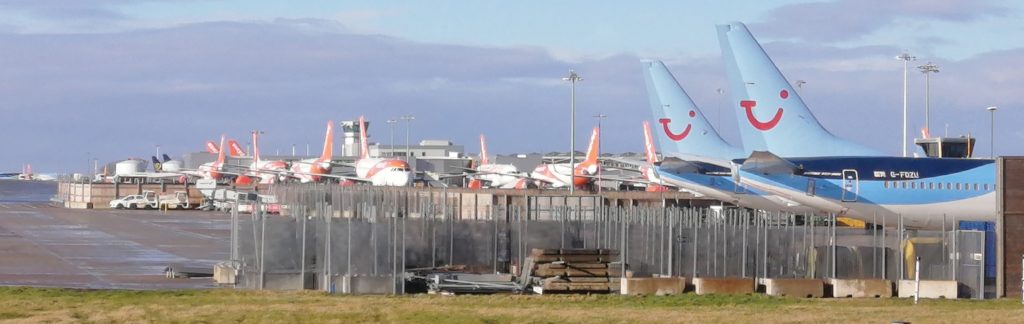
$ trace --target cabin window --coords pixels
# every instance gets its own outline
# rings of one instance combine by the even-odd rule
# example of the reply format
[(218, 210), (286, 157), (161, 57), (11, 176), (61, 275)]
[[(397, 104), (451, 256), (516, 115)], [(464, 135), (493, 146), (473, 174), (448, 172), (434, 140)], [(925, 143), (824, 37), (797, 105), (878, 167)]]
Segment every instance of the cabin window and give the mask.
[(916, 183), (914, 182), (910, 182), (910, 189), (916, 189)]
[(925, 182), (919, 182), (919, 189), (923, 189), (922, 190), (926, 189), (926, 185)]
[(928, 185), (928, 189), (930, 190), (934, 190), (935, 186), (935, 183), (933, 182), (929, 182)]
[(955, 189), (957, 190), (961, 190), (961, 185), (960, 183), (956, 183), (955, 185)]
[(989, 189), (989, 185), (987, 184), (983, 184), (983, 187), (985, 191), (988, 191)]
[(951, 183), (947, 182), (946, 184), (945, 182), (945, 186), (946, 190), (951, 190), (952, 188), (952, 187)]
[(973, 189), (974, 191), (978, 191), (979, 187), (977, 183), (976, 183), (974, 184), (973, 185)]
[(889, 188), (889, 181), (883, 181), (883, 184), (884, 188)]
[(900, 185), (902, 189), (906, 189), (907, 187), (907, 183), (905, 181), (901, 181), (900, 184)]

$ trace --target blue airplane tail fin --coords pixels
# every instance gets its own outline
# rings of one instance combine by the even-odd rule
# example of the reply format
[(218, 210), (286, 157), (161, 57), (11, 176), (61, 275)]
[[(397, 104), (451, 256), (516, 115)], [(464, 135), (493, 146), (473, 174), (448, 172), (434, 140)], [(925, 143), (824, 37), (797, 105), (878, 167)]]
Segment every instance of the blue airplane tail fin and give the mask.
[(717, 29), (732, 96), (729, 108), (735, 109), (745, 150), (766, 150), (781, 156), (831, 156), (858, 155), (877, 156), (881, 153), (858, 144), (836, 137), (822, 126), (743, 23), (735, 22), (724, 25), (718, 25)]
[(654, 132), (663, 153), (667, 155), (700, 156), (712, 159), (726, 160), (740, 157), (744, 154), (740, 149), (728, 144), (709, 123), (700, 110), (661, 61), (653, 60), (643, 60), (642, 65), (651, 111), (654, 118)]

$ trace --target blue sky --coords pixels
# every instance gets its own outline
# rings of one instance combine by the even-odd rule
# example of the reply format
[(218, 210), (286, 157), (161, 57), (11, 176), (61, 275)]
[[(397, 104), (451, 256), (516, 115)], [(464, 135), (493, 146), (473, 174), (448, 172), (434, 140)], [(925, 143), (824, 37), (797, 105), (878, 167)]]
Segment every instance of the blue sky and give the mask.
[[(598, 3), (591, 1), (381, 1), (11, 0), (0, 3), (0, 45), (7, 50), (0, 62), (0, 123), (5, 138), (0, 149), (0, 170), (16, 170), (29, 161), (39, 170), (75, 170), (92, 156), (103, 161), (151, 154), (158, 143), (164, 152), (178, 154), (201, 149), (202, 142), (223, 133), (242, 139), (253, 128), (265, 129), (264, 151), (288, 150), (293, 143), (318, 145), (323, 121), (355, 119), (360, 113), (375, 121), (415, 113), (414, 138), (447, 138), (467, 145), (467, 151), (476, 152), (475, 135), (486, 132), (493, 152), (543, 152), (567, 149), (566, 135), (568, 87), (557, 80), (573, 67), (587, 78), (579, 89), (580, 143), (595, 113), (607, 113), (604, 147), (609, 152), (639, 151), (639, 121), (648, 117), (638, 58), (663, 59), (727, 139), (737, 141), (735, 121), (730, 110), (717, 115), (723, 100), (714, 90), (725, 85), (713, 24), (736, 20), (745, 21), (790, 80), (807, 80), (800, 93), (826, 126), (837, 134), (891, 153), (897, 153), (902, 65), (891, 58), (906, 48), (923, 61), (935, 61), (943, 70), (932, 79), (933, 134), (949, 123), (950, 134), (970, 133), (979, 138), (978, 155), (988, 155), (988, 119), (983, 107), (999, 105), (999, 154), (1020, 154), (1024, 149), (1024, 134), (1011, 121), (1024, 119), (1020, 110), (1024, 49), (1017, 40), (1024, 39), (1024, 24), (1019, 23), (1022, 5), (1007, 1), (648, 1), (636, 3)], [(911, 73), (911, 126), (915, 130), (923, 119), (923, 76)], [(372, 129), (378, 141), (387, 137), (382, 123)]]

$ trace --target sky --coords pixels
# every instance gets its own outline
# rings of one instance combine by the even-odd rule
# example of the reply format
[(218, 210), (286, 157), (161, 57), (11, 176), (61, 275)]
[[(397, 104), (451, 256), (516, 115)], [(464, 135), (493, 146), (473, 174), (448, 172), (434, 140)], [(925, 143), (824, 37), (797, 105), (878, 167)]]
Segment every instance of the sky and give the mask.
[(933, 61), (941, 70), (931, 76), (931, 133), (977, 137), (976, 156), (989, 156), (991, 116), (984, 107), (999, 106), (995, 118), (996, 155), (1020, 155), (1024, 150), (1024, 129), (1015, 125), (1024, 119), (1024, 63), (1022, 3), (1009, 1), (910, 0), (906, 1), (651, 1), (597, 3), (590, 1), (318, 1), (198, 0), (0, 0), (0, 172), (18, 171), (25, 162), (42, 172), (79, 172), (88, 170), (92, 158), (102, 162), (153, 155), (158, 150), (176, 156), (203, 149), (203, 142), (225, 134), (245, 143), (251, 129), (262, 130), (261, 151), (289, 153), (293, 144), (319, 151), (326, 121), (370, 119), (371, 141), (390, 142), (385, 120), (412, 114), (416, 121), (393, 128), (400, 146), (408, 125), (412, 140), (447, 139), (466, 146), (467, 153), (477, 153), (476, 136), (486, 134), (491, 153), (567, 151), (569, 144), (569, 85), (560, 80), (573, 68), (585, 79), (577, 85), (577, 149), (582, 149), (597, 114), (604, 114), (602, 149), (614, 153), (642, 150), (641, 121), (650, 118), (639, 59), (662, 59), (727, 140), (739, 145), (735, 115), (727, 106), (728, 92), (714, 24), (744, 21), (789, 80), (806, 82), (797, 90), (822, 123), (835, 134), (895, 155), (901, 150), (903, 64), (893, 57), (906, 50), (919, 59), (911, 64), (909, 83), (910, 130), (923, 128), (925, 79), (914, 66)]

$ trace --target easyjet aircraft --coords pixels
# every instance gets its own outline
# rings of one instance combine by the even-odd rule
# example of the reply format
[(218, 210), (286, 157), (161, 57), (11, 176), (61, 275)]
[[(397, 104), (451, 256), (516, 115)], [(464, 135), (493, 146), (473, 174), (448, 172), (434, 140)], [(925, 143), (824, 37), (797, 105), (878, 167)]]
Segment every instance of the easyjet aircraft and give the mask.
[(355, 163), (356, 178), (350, 180), (369, 182), (376, 186), (408, 186), (412, 181), (412, 172), (407, 162), (400, 159), (392, 158), (375, 158), (369, 156), (366, 126), (364, 117), (360, 115), (359, 122), (360, 140), (361, 144), (360, 157)]
[(258, 141), (258, 131), (252, 131), (252, 150), (253, 162), (249, 165), (250, 176), (255, 176), (260, 184), (270, 184), (283, 180), (287, 177), (288, 167), (287, 162), (280, 160), (273, 160), (269, 161), (261, 159)]
[[(531, 172), (530, 177), (538, 182), (538, 186), (546, 185), (555, 188), (566, 187), (571, 184), (578, 188), (593, 183), (592, 176), (597, 174), (599, 168), (598, 161), (598, 142), (599, 130), (595, 127), (593, 130), (586, 157), (582, 163), (573, 163), (574, 161), (567, 163), (562, 163), (542, 164), (537, 167)], [(574, 184), (572, 178), (572, 174), (575, 174)]]
[(306, 159), (292, 163), (291, 169), (293, 176), (297, 178), (301, 182), (313, 182), (320, 181), (330, 175), (333, 165), (331, 161), (333, 153), (333, 121), (328, 121), (323, 150), (321, 156), (313, 159)]
[[(232, 139), (228, 139), (228, 156), (233, 157), (241, 157), (246, 155), (246, 153), (236, 141)], [(219, 154), (220, 149), (223, 145), (219, 146), (214, 142), (209, 139), (206, 143), (206, 152), (213, 154)]]
[(471, 188), (481, 188), (485, 185), (492, 188), (517, 189), (525, 189), (528, 181), (526, 174), (520, 172), (515, 165), (509, 164), (499, 164), (491, 163), (487, 153), (485, 137), (481, 133), (480, 138), (481, 151), (480, 155), (480, 165), (475, 168), (467, 171), (472, 173), (470, 176), (471, 180), (469, 186)]
[[(218, 157), (216, 161), (201, 164), (194, 172), (183, 172), (192, 175), (196, 175), (206, 179), (220, 180), (228, 172), (224, 172), (225, 156), (225, 150), (218, 150)], [(223, 147), (225, 139), (222, 134), (219, 147)]]

